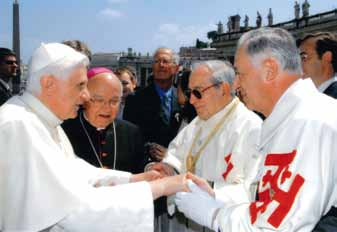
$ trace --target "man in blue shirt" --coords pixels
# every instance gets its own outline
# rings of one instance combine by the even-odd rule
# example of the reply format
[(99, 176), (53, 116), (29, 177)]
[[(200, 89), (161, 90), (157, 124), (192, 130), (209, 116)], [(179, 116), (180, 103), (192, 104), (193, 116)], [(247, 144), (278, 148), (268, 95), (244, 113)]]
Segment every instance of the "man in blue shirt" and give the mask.
[[(153, 73), (151, 84), (141, 90), (135, 92), (135, 94), (131, 94), (127, 97), (124, 110), (124, 119), (137, 125), (141, 130), (145, 142), (153, 142), (161, 145), (167, 147), (170, 142), (177, 135), (181, 120), (180, 119), (180, 114), (181, 110), (177, 100), (177, 94), (176, 89), (172, 87), (174, 78), (179, 68), (179, 57), (174, 53), (172, 49), (166, 48), (158, 48), (154, 54), (154, 60), (152, 65)], [(155, 224), (155, 231), (160, 229), (156, 226), (161, 226), (163, 232), (167, 230), (167, 216), (158, 217), (166, 212), (166, 198), (161, 198), (156, 201), (155, 208), (156, 219)]]

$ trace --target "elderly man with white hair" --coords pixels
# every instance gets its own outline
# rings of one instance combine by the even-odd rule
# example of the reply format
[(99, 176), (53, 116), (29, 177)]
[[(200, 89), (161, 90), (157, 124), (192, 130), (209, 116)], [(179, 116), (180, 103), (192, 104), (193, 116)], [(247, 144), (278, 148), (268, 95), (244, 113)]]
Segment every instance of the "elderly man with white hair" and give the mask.
[(186, 190), (184, 175), (173, 178), (158, 179), (150, 182), (141, 182), (121, 185), (125, 183), (155, 179), (160, 175), (156, 172), (134, 175), (130, 173), (96, 168), (76, 157), (69, 142), (60, 125), (63, 120), (76, 117), (79, 106), (88, 99), (86, 67), (88, 63), (88, 59), (68, 46), (56, 43), (43, 44), (34, 51), (29, 66), (29, 74), (27, 90), (22, 96), (14, 96), (5, 104), (0, 109), (0, 231), (149, 231), (153, 231), (153, 200), (161, 196), (171, 194), (178, 190)]
[(220, 202), (217, 194), (214, 199), (214, 192), (200, 179), (194, 177), (194, 181), (211, 195), (190, 183), (192, 193), (178, 193), (177, 200), (178, 208), (192, 219), (217, 231), (263, 232), (261, 231), (303, 232), (312, 231), (319, 219), (333, 206), (337, 204), (336, 168), (337, 138), (337, 101), (318, 92), (311, 79), (302, 80), (301, 60), (294, 39), (289, 32), (280, 28), (261, 28), (244, 33), (238, 43), (235, 60), (235, 66), (240, 90), (245, 103), (249, 108), (262, 113), (267, 117), (262, 126), (260, 142), (257, 147), (256, 152), (262, 159), (260, 167), (250, 174), (256, 177), (246, 181), (251, 184), (258, 183), (256, 199), (244, 199), (247, 195), (247, 190), (232, 192), (228, 189), (223, 189)]
[[(253, 112), (249, 110), (235, 97), (232, 86), (235, 75), (234, 69), (230, 63), (216, 60), (212, 60), (199, 63), (192, 67), (192, 72), (190, 77), (188, 94), (190, 102), (195, 108), (198, 116), (187, 126), (183, 129), (169, 145), (166, 155), (161, 163), (152, 163), (151, 169), (162, 171), (168, 174), (172, 174), (174, 169), (179, 173), (191, 172), (200, 176), (212, 183), (214, 189), (220, 189), (227, 183), (241, 183), (246, 176), (246, 169), (250, 169), (254, 167), (255, 157), (248, 157), (247, 151), (244, 147), (254, 147), (258, 142), (261, 124), (261, 119)], [(203, 231), (206, 230), (189, 220), (187, 227), (189, 231)]]

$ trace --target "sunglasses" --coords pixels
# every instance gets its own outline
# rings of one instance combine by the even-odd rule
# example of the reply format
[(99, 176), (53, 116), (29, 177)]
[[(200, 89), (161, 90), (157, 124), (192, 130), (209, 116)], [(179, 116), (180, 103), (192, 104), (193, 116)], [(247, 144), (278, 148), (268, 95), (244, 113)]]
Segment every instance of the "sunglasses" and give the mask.
[(17, 64), (17, 61), (6, 60), (6, 61), (1, 62), (4, 64), (10, 65)]
[(192, 89), (188, 89), (183, 93), (188, 97), (186, 98), (190, 99), (192, 93), (197, 99), (201, 99), (202, 98), (202, 94), (211, 88), (216, 86), (219, 85), (218, 83), (216, 84), (214, 84), (210, 86), (206, 87), (203, 89), (202, 90), (194, 89), (190, 90)]

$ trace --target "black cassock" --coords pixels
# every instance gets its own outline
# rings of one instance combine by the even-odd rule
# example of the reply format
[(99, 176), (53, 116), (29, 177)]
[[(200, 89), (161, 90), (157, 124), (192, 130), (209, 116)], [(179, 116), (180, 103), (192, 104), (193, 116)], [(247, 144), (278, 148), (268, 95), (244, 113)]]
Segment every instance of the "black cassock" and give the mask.
[(113, 124), (111, 123), (106, 129), (98, 130), (89, 123), (84, 117), (82, 112), (80, 112), (78, 118), (67, 120), (61, 125), (67, 135), (73, 147), (75, 153), (78, 157), (82, 158), (91, 164), (97, 167), (101, 166), (98, 160), (99, 159), (103, 167), (106, 168), (137, 173), (143, 172), (145, 164), (147, 160), (146, 156), (144, 155), (143, 142), (140, 130), (137, 126), (124, 120), (116, 119), (114, 122), (116, 135), (116, 155), (115, 152), (115, 138)]

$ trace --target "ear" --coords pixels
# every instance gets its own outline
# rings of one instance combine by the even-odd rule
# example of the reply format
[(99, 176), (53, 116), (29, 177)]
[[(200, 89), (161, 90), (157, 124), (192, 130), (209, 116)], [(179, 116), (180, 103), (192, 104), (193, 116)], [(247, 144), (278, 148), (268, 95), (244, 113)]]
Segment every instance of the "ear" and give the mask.
[(230, 84), (227, 82), (223, 82), (221, 85), (222, 96), (229, 95), (231, 90)]
[(174, 74), (177, 74), (180, 68), (180, 65), (178, 64), (174, 64), (173, 66), (173, 70)]
[(51, 95), (56, 86), (56, 82), (55, 77), (54, 77), (50, 75), (45, 75), (40, 78), (40, 83), (42, 92), (44, 92), (48, 95)]
[(332, 61), (332, 52), (331, 51), (328, 51), (324, 52), (322, 56), (322, 60), (328, 62), (326, 63), (331, 63)]
[(273, 58), (268, 58), (263, 61), (263, 70), (265, 73), (265, 81), (271, 81), (275, 80), (278, 75), (279, 71), (279, 65), (277, 61)]

